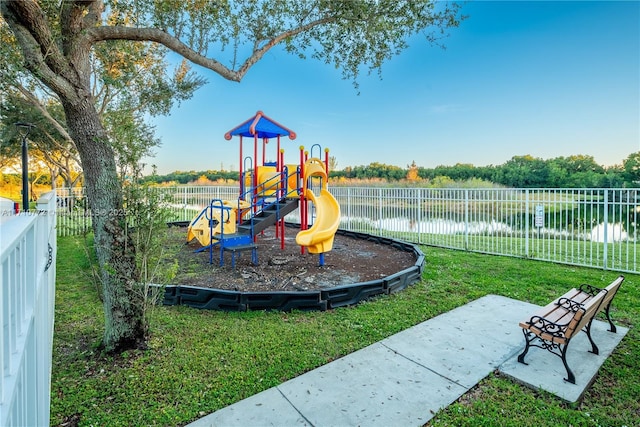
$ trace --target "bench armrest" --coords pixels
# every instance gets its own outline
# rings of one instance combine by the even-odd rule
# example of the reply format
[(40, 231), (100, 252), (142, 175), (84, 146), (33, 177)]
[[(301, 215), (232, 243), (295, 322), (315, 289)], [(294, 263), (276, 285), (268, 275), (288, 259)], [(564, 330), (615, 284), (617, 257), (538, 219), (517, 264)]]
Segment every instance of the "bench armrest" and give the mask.
[(565, 338), (565, 332), (568, 324), (561, 324), (553, 322), (541, 316), (536, 315), (531, 317), (527, 323), (532, 327), (538, 328), (542, 334), (548, 334), (552, 337), (557, 338)]
[(588, 284), (581, 284), (579, 288), (578, 287), (579, 291), (586, 293), (593, 297), (597, 295), (598, 293), (602, 291), (603, 288), (599, 288)]
[(584, 309), (584, 304), (565, 297), (560, 297), (562, 298), (559, 298), (556, 304), (574, 313), (581, 309)]

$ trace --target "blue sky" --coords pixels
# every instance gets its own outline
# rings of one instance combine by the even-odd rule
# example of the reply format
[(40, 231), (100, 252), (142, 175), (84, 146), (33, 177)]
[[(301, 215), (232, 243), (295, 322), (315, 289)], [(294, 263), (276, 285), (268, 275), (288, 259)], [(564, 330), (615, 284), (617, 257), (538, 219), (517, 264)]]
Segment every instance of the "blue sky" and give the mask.
[(252, 68), (241, 83), (228, 82), (209, 70), (193, 67), (209, 81), (193, 98), (173, 109), (170, 116), (153, 119), (162, 145), (147, 163), (156, 165), (161, 175), (175, 170), (238, 170), (238, 138), (226, 142), (223, 134), (260, 111), (297, 133), (297, 139), (282, 141), (287, 163), (296, 162), (299, 145), (328, 147), (338, 163), (338, 169), (377, 162), (404, 167), (414, 162), (425, 168), (466, 162), (477, 166), (502, 164), (514, 156), (528, 154), (545, 159), (580, 154), (593, 156), (600, 165), (620, 164), (632, 152), (640, 151), (640, 2), (495, 2), (475, 1), (462, 7), (468, 18), (445, 39), (446, 49), (430, 46), (419, 36), (411, 38), (409, 48), (383, 66), (381, 80), (376, 74), (360, 76), (360, 94), (332, 67), (311, 59), (302, 60), (275, 49)]

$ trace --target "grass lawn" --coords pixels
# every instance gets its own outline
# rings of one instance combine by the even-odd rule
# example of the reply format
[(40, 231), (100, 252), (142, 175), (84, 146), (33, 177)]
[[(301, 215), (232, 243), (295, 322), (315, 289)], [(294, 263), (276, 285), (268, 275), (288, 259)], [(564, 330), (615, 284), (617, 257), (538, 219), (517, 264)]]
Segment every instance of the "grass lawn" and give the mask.
[[(151, 331), (149, 350), (129, 352), (116, 357), (100, 355), (96, 350), (103, 330), (103, 315), (96, 288), (89, 278), (89, 267), (81, 237), (58, 238), (56, 303), (53, 359), (51, 425), (63, 424), (124, 426), (141, 425), (182, 425), (382, 339), (487, 294), (495, 294), (543, 305), (573, 287), (585, 282), (603, 287), (617, 277), (617, 272), (567, 266), (516, 258), (493, 256), (423, 246), (427, 261), (422, 280), (401, 293), (374, 299), (356, 306), (324, 312), (258, 312), (230, 313), (198, 310), (185, 307), (155, 307), (150, 317)], [(534, 391), (498, 375), (488, 377), (458, 401), (438, 413), (428, 425), (441, 426), (557, 426), (633, 426), (640, 418), (640, 335), (635, 327), (640, 321), (640, 293), (637, 275), (626, 274), (626, 279), (614, 301), (612, 316), (616, 323), (630, 328), (629, 332), (600, 370), (596, 380), (579, 405), (567, 405), (550, 394)]]

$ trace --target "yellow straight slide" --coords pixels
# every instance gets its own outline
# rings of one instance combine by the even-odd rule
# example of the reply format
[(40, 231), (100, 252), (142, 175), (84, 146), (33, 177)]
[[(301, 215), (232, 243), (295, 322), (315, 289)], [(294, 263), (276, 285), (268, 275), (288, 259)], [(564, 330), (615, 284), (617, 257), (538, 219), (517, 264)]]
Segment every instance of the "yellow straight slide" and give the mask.
[(299, 232), (296, 237), (296, 243), (301, 246), (308, 248), (309, 253), (318, 254), (330, 251), (332, 248), (334, 237), (339, 225), (340, 219), (340, 207), (337, 201), (329, 191), (323, 188), (321, 191), (320, 196), (316, 197), (312, 190), (306, 188), (305, 197), (314, 203), (316, 211), (316, 217), (314, 223), (311, 228)]

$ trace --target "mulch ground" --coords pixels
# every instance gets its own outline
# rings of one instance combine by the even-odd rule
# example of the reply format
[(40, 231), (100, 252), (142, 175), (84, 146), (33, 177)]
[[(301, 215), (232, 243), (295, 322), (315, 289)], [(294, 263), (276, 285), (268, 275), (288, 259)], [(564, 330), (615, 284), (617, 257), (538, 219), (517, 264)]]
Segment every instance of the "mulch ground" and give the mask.
[[(236, 266), (232, 269), (230, 252), (225, 254), (223, 267), (219, 266), (220, 254), (218, 249), (213, 250), (213, 263), (209, 264), (210, 258), (209, 251), (195, 252), (201, 246), (196, 240), (182, 245), (176, 255), (179, 266), (178, 274), (172, 282), (177, 285), (185, 285), (246, 292), (279, 291), (299, 291), (318, 290), (344, 284), (350, 284), (379, 279), (401, 271), (414, 265), (416, 258), (413, 253), (400, 250), (391, 246), (340, 235), (335, 236), (333, 249), (325, 254), (325, 265), (320, 267), (318, 254), (301, 253), (301, 247), (294, 242), (298, 229), (287, 227), (285, 231), (285, 248), (281, 250), (281, 240), (275, 236), (275, 227), (271, 227), (258, 237), (258, 265), (252, 265), (250, 251), (242, 252), (240, 256), (236, 255)], [(169, 230), (171, 240), (178, 244), (186, 241), (186, 228), (172, 227)]]

